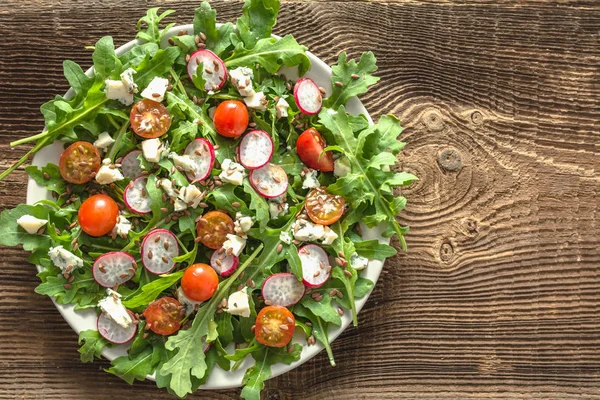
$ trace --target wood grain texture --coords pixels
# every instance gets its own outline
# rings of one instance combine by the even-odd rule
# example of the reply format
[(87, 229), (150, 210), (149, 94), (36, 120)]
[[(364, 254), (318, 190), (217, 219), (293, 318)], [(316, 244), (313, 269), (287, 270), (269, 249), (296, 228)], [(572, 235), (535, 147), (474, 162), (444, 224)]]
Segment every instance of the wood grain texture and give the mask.
[[(374, 117), (391, 112), (401, 117), (406, 128), (402, 138), (407, 142), (401, 166), (422, 178), (404, 192), (410, 203), (400, 219), (412, 227), (407, 239), (411, 251), (388, 260), (380, 281), (359, 318), (359, 329), (350, 328), (332, 345), (339, 367), (331, 368), (322, 354), (290, 373), (267, 382), (264, 399), (464, 399), (468, 398), (533, 399), (600, 398), (600, 236), (598, 196), (600, 191), (600, 3), (593, 1), (519, 2), (498, 1), (284, 2), (276, 33), (290, 33), (330, 64), (341, 49), (354, 56), (371, 49), (378, 57), (380, 84), (362, 99)], [(197, 1), (89, 2), (65, 0), (4, 0), (0, 7), (0, 167), (5, 168), (26, 150), (8, 148), (9, 141), (37, 133), (43, 126), (39, 105), (67, 89), (60, 65), (65, 57), (89, 67), (90, 53), (82, 48), (103, 35), (113, 35), (119, 45), (134, 37), (135, 23), (147, 7), (159, 5), (178, 9), (177, 22), (190, 22)], [(101, 371), (108, 363), (79, 364), (76, 337), (47, 298), (33, 294), (37, 279), (22, 250), (3, 248), (0, 270), (0, 399), (48, 399), (169, 398), (151, 383), (129, 385)], [(22, 168), (0, 184), (0, 210), (24, 202), (26, 178)], [(222, 20), (233, 20), (241, 11), (241, 2), (214, 2)], [(239, 390), (201, 392), (189, 398), (237, 399)]]

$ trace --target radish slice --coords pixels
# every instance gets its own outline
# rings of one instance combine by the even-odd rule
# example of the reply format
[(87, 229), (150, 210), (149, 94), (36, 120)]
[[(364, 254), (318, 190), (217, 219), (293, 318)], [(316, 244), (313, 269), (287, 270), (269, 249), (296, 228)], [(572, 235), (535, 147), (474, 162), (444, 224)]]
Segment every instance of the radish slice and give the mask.
[(102, 312), (97, 319), (97, 329), (101, 336), (112, 343), (121, 344), (128, 342), (134, 337), (137, 331), (137, 325), (132, 324), (128, 327), (124, 328), (111, 319), (106, 313)]
[(213, 269), (221, 276), (226, 277), (230, 275), (237, 270), (239, 263), (239, 258), (232, 254), (228, 256), (225, 252), (219, 253), (219, 250), (215, 250), (212, 255), (210, 260), (210, 264)]
[(132, 211), (141, 214), (145, 214), (151, 212), (151, 199), (146, 189), (146, 185), (148, 180), (147, 177), (139, 177), (129, 183), (125, 190), (123, 195), (125, 203)]
[(302, 78), (297, 81), (294, 88), (294, 99), (301, 112), (308, 115), (312, 115), (316, 114), (321, 110), (322, 104), (322, 95), (316, 83), (312, 80), (308, 78)]
[(215, 151), (213, 145), (207, 140), (203, 138), (198, 138), (191, 142), (186, 148), (184, 154), (189, 156), (193, 160), (194, 164), (193, 173), (192, 171), (186, 172), (187, 178), (193, 182), (201, 181), (208, 178), (214, 165), (215, 157)]
[(111, 252), (101, 256), (94, 262), (92, 270), (94, 278), (98, 284), (104, 287), (111, 288), (118, 284), (119, 285), (129, 281), (135, 274), (137, 266), (133, 257), (125, 252)]
[(275, 198), (285, 193), (288, 186), (288, 178), (286, 173), (281, 166), (271, 163), (269, 163), (262, 167), (251, 171), (249, 176), (250, 182), (257, 192), (262, 196), (266, 198)]
[(134, 179), (142, 175), (142, 171), (138, 157), (143, 152), (140, 150), (133, 150), (123, 157), (121, 162), (121, 166), (122, 172), (125, 177), (133, 180)]
[(253, 130), (245, 135), (240, 142), (238, 149), (238, 154), (241, 164), (248, 169), (257, 169), (263, 167), (271, 160), (273, 153), (273, 143), (271, 137), (267, 132), (260, 130)]
[(170, 231), (163, 229), (155, 229), (148, 234), (144, 239), (141, 246), (142, 261), (145, 268), (150, 272), (158, 275), (167, 273), (171, 271), (175, 265), (173, 258), (179, 256), (179, 246), (175, 235)]
[(205, 81), (204, 89), (208, 91), (215, 91), (221, 89), (227, 81), (228, 74), (224, 61), (210, 50), (201, 49), (191, 54), (187, 67), (188, 76), (192, 80), (197, 71), (198, 66), (201, 62), (203, 65), (202, 77)]
[(305, 292), (305, 286), (298, 280), (294, 274), (290, 273), (278, 273), (272, 275), (266, 279), (262, 287), (262, 295), (265, 301), (270, 303), (270, 305), (275, 305), (287, 307), (297, 303), (303, 296)]
[(299, 257), (301, 261), (303, 276), (303, 282), (305, 286), (312, 288), (318, 287), (324, 284), (329, 278), (331, 269), (329, 259), (326, 252), (320, 246), (312, 244), (308, 244), (299, 249)]

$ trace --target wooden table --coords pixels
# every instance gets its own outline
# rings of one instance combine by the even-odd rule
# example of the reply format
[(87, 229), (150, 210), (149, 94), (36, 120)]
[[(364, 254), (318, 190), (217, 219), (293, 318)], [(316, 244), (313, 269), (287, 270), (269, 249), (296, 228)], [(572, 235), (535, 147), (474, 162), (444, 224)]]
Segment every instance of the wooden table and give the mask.
[[(406, 128), (402, 137), (408, 144), (401, 158), (402, 167), (422, 179), (404, 192), (410, 204), (399, 220), (412, 226), (407, 238), (410, 251), (390, 259), (360, 318), (359, 329), (350, 328), (332, 345), (339, 366), (331, 368), (323, 354), (290, 373), (267, 382), (266, 399), (329, 399), (600, 398), (600, 206), (600, 5), (597, 1), (521, 2), (440, 1), (345, 2), (286, 2), (282, 8), (276, 33), (290, 33), (330, 64), (341, 49), (354, 56), (371, 49), (378, 57), (380, 84), (362, 99), (374, 117), (391, 112), (401, 117)], [(198, 1), (93, 2), (66, 0), (3, 0), (0, 6), (0, 161), (2, 170), (24, 153), (24, 148), (9, 149), (8, 141), (38, 133), (43, 126), (39, 105), (68, 89), (60, 68), (65, 57), (90, 67), (90, 52), (83, 48), (104, 35), (113, 35), (118, 45), (134, 37), (135, 23), (148, 7), (158, 5), (178, 9), (177, 21), (189, 24)], [(170, 398), (151, 383), (136, 383), (133, 387), (102, 371), (109, 363), (80, 364), (76, 336), (46, 297), (33, 294), (38, 281), (22, 250), (3, 248), (0, 266), (0, 399), (49, 399)], [(26, 177), (22, 168), (0, 184), (0, 209), (12, 207), (25, 200)], [(232, 20), (240, 13), (240, 2), (215, 2), (221, 19)], [(201, 392), (191, 398), (236, 399), (239, 390)]]

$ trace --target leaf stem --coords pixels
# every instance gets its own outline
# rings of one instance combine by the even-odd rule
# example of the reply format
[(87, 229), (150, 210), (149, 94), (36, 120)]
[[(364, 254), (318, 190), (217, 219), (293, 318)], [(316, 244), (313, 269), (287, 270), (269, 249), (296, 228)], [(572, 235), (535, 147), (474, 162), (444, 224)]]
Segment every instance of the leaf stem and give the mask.
[(117, 134), (115, 141), (111, 147), (111, 149), (109, 153), (108, 153), (106, 157), (111, 159), (112, 161), (116, 155), (117, 151), (119, 150), (122, 139), (130, 123), (130, 121), (128, 120), (122, 124)]
[(17, 161), (4, 171), (0, 175), (0, 180), (4, 179), (7, 176), (27, 161), (29, 156), (35, 153), (47, 145), (48, 137), (44, 137), (30, 150)]

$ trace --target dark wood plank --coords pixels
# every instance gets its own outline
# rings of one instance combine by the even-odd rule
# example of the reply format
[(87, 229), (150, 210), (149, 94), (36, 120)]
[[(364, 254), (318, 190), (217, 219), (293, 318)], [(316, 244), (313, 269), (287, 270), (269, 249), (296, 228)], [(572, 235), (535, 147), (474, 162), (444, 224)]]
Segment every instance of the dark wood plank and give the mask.
[[(331, 368), (322, 354), (294, 371), (266, 383), (265, 399), (501, 398), (600, 398), (600, 297), (598, 199), (600, 188), (599, 125), (600, 117), (600, 7), (596, 1), (530, 2), (459, 1), (335, 2), (290, 2), (283, 4), (277, 32), (290, 32), (330, 64), (341, 49), (355, 56), (372, 49), (379, 59), (381, 83), (362, 99), (375, 118), (385, 113), (399, 114), (406, 127), (403, 137), (408, 144), (401, 160), (403, 168), (419, 175), (421, 180), (405, 191), (410, 203), (399, 219), (413, 227), (407, 238), (411, 251), (390, 259), (356, 329), (350, 328), (333, 345), (339, 367)], [(134, 36), (134, 24), (148, 6), (163, 5), (178, 8), (177, 21), (190, 22), (196, 1), (125, 3), (115, 2), (5, 0), (0, 6), (0, 168), (4, 168), (25, 152), (25, 148), (9, 149), (8, 141), (37, 133), (42, 127), (39, 105), (68, 88), (61, 71), (62, 60), (68, 57), (88, 68), (91, 54), (83, 48), (104, 35), (113, 35), (120, 45)], [(76, 337), (48, 300), (33, 293), (37, 279), (22, 250), (4, 248), (0, 268), (0, 399), (41, 398), (103, 399), (123, 396), (156, 399), (169, 397), (150, 383), (137, 383), (132, 387), (101, 371), (108, 363), (79, 364)], [(12, 207), (24, 200), (25, 175), (21, 169), (0, 184), (0, 208)], [(239, 14), (241, 2), (214, 2), (222, 20), (231, 20)], [(238, 399), (238, 390), (201, 392), (191, 398)], [(445, 150), (457, 151), (461, 158), (461, 168), (452, 171), (440, 157)]]

